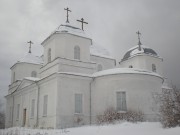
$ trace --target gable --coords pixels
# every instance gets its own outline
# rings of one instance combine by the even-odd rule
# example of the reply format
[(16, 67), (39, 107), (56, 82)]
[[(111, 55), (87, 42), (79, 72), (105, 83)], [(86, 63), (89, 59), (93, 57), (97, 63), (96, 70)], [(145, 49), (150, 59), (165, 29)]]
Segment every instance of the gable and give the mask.
[(17, 91), (22, 89), (34, 83), (34, 81), (30, 81), (30, 80), (23, 79), (22, 81), (16, 90)]

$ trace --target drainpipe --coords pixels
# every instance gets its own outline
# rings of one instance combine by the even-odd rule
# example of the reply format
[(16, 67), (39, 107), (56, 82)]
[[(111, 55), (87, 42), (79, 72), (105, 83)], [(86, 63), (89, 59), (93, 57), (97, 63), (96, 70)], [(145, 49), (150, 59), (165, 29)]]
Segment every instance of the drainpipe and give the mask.
[(38, 88), (37, 93), (37, 106), (36, 104), (37, 108), (37, 112), (36, 123), (36, 127), (38, 127), (39, 123), (39, 116), (38, 118), (39, 112), (39, 94), (40, 88), (38, 82), (37, 81), (35, 82)]

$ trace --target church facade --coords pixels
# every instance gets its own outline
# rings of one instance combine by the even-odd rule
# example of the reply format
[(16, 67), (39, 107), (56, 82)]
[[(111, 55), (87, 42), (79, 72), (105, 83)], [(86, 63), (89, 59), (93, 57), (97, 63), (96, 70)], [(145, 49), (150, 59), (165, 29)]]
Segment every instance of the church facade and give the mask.
[(107, 50), (96, 44), (91, 38), (87, 37), (84, 31), (71, 25), (69, 22), (63, 25), (60, 25), (53, 33), (42, 42), (44, 49), (42, 57), (35, 56), (30, 52), (11, 67), (11, 83), (9, 86), (8, 94), (6, 97), (6, 127), (23, 126), (27, 127), (50, 128), (64, 128), (97, 123), (97, 116), (102, 115), (107, 109), (111, 107), (115, 109), (120, 113), (123, 113), (129, 110), (142, 111), (146, 120), (153, 121), (158, 120), (158, 105), (154, 102), (153, 95), (161, 93), (164, 79), (163, 80), (162, 65), (163, 59), (152, 49), (140, 44), (140, 40), (136, 46), (127, 51), (122, 60), (118, 63), (109, 54)]

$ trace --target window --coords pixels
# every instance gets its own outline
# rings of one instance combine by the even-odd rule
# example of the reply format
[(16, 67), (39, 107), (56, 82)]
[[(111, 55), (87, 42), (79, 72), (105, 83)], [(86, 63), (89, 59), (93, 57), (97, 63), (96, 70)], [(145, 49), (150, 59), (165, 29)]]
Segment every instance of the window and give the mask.
[(20, 108), (20, 104), (17, 104), (17, 114), (16, 119), (19, 120), (19, 116)]
[(48, 102), (48, 95), (46, 95), (44, 96), (43, 109), (43, 116), (47, 116), (47, 112)]
[(133, 68), (132, 64), (131, 66), (130, 64), (129, 68)]
[(12, 107), (10, 107), (9, 114), (9, 121), (13, 120), (12, 119)]
[(118, 92), (116, 93), (117, 105), (117, 111), (127, 111), (126, 100), (126, 92)]
[(35, 117), (34, 116), (35, 103), (35, 99), (32, 99), (31, 106), (31, 118)]
[(75, 94), (75, 113), (82, 113), (82, 94)]
[(102, 65), (100, 64), (98, 64), (98, 71), (101, 71), (102, 69)]
[(13, 82), (15, 82), (15, 71), (13, 74)]
[(36, 71), (32, 71), (31, 73), (31, 77), (37, 77), (37, 72)]
[(48, 62), (51, 62), (51, 48), (49, 48), (48, 51)]
[(152, 64), (152, 71), (155, 72), (156, 72), (156, 65), (154, 64)]
[(74, 59), (76, 59), (80, 60), (80, 47), (79, 46), (75, 46), (74, 49)]

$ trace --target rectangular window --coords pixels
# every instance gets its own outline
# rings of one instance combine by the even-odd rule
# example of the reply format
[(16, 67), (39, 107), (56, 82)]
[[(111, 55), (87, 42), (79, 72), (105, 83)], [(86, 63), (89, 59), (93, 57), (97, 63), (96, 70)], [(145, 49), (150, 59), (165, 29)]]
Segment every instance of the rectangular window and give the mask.
[(117, 105), (117, 111), (127, 111), (126, 100), (126, 92), (118, 92), (116, 93)]
[(9, 114), (9, 121), (13, 120), (12, 119), (12, 107), (10, 107)]
[(82, 94), (75, 94), (75, 113), (82, 113)]
[(19, 116), (20, 108), (20, 104), (17, 104), (17, 114), (16, 119), (19, 120)]
[(35, 117), (34, 116), (35, 103), (35, 99), (32, 99), (31, 106), (31, 118)]
[(43, 116), (47, 116), (47, 112), (48, 102), (48, 95), (45, 95), (44, 97), (43, 110)]

